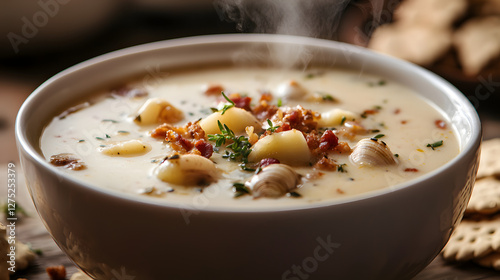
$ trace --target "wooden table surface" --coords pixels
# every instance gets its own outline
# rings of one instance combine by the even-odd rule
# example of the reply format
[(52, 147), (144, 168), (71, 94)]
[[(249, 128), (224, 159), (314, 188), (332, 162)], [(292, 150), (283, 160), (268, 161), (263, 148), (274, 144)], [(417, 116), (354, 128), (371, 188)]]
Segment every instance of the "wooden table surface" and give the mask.
[[(13, 59), (0, 60), (0, 70), (0, 183), (3, 190), (6, 183), (7, 162), (13, 162), (16, 166), (18, 185), (17, 201), (26, 209), (28, 216), (22, 217), (18, 220), (16, 231), (17, 240), (31, 244), (34, 249), (42, 250), (42, 255), (37, 257), (30, 269), (16, 273), (11, 279), (16, 279), (22, 277), (31, 280), (42, 280), (49, 279), (45, 271), (46, 266), (64, 265), (68, 273), (68, 279), (77, 269), (65, 255), (61, 252), (44, 227), (37, 215), (23, 181), (21, 168), (19, 164), (14, 137), (14, 124), (15, 116), (19, 107), (26, 97), (42, 82), (57, 72), (69, 66), (85, 59), (110, 50), (124, 47), (124, 41), (130, 44), (134, 44), (166, 38), (157, 36), (158, 31), (149, 27), (138, 32), (140, 39), (120, 36), (122, 45), (118, 44), (116, 38), (111, 38), (109, 46), (89, 52), (74, 52), (68, 51), (63, 57), (55, 56), (56, 60), (44, 57)], [(415, 280), (433, 279), (444, 280), (500, 279), (500, 272), (467, 263), (463, 264), (446, 264), (439, 255), (426, 269), (416, 276)], [(480, 115), (482, 121), (485, 139), (500, 137), (500, 112), (497, 107), (500, 103), (500, 88), (495, 88), (490, 97), (481, 101), (476, 107)], [(170, 26), (168, 37), (194, 35), (201, 34), (190, 29), (179, 29), (177, 25), (174, 27)], [(203, 33), (220, 33), (233, 30), (218, 26), (211, 29), (206, 29)], [(6, 201), (6, 191), (1, 191), (0, 196), (0, 205)], [(208, 28), (215, 25), (211, 17), (204, 26)], [(5, 218), (0, 215), (0, 222)]]

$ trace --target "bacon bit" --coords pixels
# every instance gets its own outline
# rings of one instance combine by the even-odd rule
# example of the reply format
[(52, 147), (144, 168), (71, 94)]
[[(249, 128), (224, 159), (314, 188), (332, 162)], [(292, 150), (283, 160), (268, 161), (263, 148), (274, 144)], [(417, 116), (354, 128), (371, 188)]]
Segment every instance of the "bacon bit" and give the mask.
[(314, 168), (327, 171), (336, 171), (338, 166), (337, 165), (335, 161), (335, 160), (329, 158), (325, 156), (326, 157), (322, 157), (314, 166)]
[(306, 143), (311, 151), (319, 148), (320, 142), (320, 138), (318, 133), (316, 132), (318, 131), (312, 131), (312, 132), (305, 134)]
[(347, 142), (338, 142), (338, 143), (333, 150), (333, 152), (340, 154), (349, 154), (353, 151)]
[(46, 271), (49, 276), (51, 280), (62, 280), (66, 279), (66, 270), (64, 266), (62, 265), (58, 265), (60, 266), (51, 266), (46, 268)]
[(213, 146), (209, 143), (206, 141), (202, 139), (201, 139), (197, 141), (196, 142), (194, 146), (200, 152), (201, 156), (208, 158), (209, 158), (212, 156), (213, 152)]
[(192, 123), (190, 122), (183, 127), (176, 127), (165, 123), (161, 125), (156, 128), (150, 133), (151, 137), (156, 138), (167, 138), (167, 131), (174, 131), (185, 138), (198, 140), (201, 139), (205, 139), (205, 133), (201, 127), (198, 122)]
[(126, 85), (112, 90), (111, 93), (112, 95), (125, 97), (134, 98), (141, 97), (145, 97), (149, 95), (148, 91), (144, 88), (140, 87), (132, 87), (128, 85)]
[(208, 143), (204, 131), (198, 123), (192, 123), (190, 122), (182, 127), (177, 127), (167, 124), (162, 124), (151, 132), (151, 137), (158, 138), (164, 138), (172, 147), (176, 151), (180, 153), (192, 153), (201, 155), (205, 157), (210, 158), (213, 153), (213, 149), (212, 145)]
[(273, 158), (266, 158), (262, 159), (259, 163), (259, 165), (262, 169), (263, 168), (272, 164), (278, 164), (281, 162), (277, 159)]
[(266, 102), (270, 102), (273, 98), (272, 94), (266, 91), (267, 92), (262, 92), (259, 102), (266, 101)]
[(403, 170), (406, 172), (418, 172), (420, 171), (416, 168), (407, 168)]
[(255, 107), (252, 111), (252, 112), (256, 118), (260, 121), (264, 121), (271, 118), (278, 111), (278, 107), (274, 105), (269, 105), (265, 100), (261, 100), (259, 105)]
[(259, 139), (259, 135), (254, 132), (255, 128), (252, 126), (247, 126), (245, 129), (246, 135), (247, 133), (249, 143), (252, 145), (254, 145)]
[(168, 143), (169, 142), (174, 150), (185, 153), (193, 149), (194, 145), (192, 142), (186, 139), (173, 130), (169, 130), (165, 139)]
[(394, 110), (394, 114), (398, 114), (402, 111), (398, 108)]
[(401, 124), (407, 124), (408, 121), (407, 120), (403, 120), (402, 119)]
[(436, 120), (435, 122), (435, 126), (440, 129), (446, 129), (447, 127), (447, 123), (445, 121), (441, 120)]
[(62, 153), (60, 154), (51, 156), (50, 161), (50, 163), (54, 165), (59, 167), (63, 167), (72, 170), (81, 170), (86, 169), (86, 165), (82, 162), (77, 157), (72, 154), (66, 153)]
[(376, 114), (380, 111), (374, 109), (370, 109), (368, 110), (362, 111), (364, 112), (360, 115), (364, 118), (366, 118), (367, 115), (371, 115)]
[(225, 90), (223, 86), (218, 84), (213, 84), (211, 85), (210, 85), (205, 89), (204, 94), (209, 95), (219, 95)]
[(230, 100), (234, 102), (235, 107), (244, 109), (244, 110), (252, 112), (250, 111), (252, 111), (250, 105), (250, 104), (252, 100), (250, 97), (243, 97), (239, 94), (237, 93), (233, 93), (235, 94), (232, 94), (228, 97)]
[(345, 194), (345, 192), (339, 188), (338, 189), (337, 187), (336, 192), (340, 194)]
[(338, 145), (338, 138), (332, 130), (326, 130), (323, 134), (320, 139), (319, 147), (322, 151), (326, 151), (330, 150), (334, 148)]
[[(273, 121), (275, 121), (281, 125), (289, 124), (292, 129), (296, 129), (304, 133), (308, 133), (314, 130), (316, 130), (317, 126), (317, 121), (315, 121), (321, 117), (317, 112), (313, 112), (312, 110), (307, 110), (300, 106), (293, 108), (287, 108), (284, 110), (282, 112), (282, 116), (276, 113), (273, 117)], [(277, 113), (281, 112), (280, 110)]]
[(166, 138), (167, 132), (167, 131), (174, 130), (175, 128), (175, 127), (169, 124), (164, 123), (156, 128), (150, 133), (151, 137), (156, 138), (162, 138), (162, 139)]

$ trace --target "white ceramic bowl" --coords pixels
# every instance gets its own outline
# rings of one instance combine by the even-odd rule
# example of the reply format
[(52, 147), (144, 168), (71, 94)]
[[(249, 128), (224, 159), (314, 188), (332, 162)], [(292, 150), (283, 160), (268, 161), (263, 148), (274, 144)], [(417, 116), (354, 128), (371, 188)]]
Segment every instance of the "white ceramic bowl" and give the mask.
[[(97, 279), (388, 279), (405, 279), (414, 276), (437, 256), (462, 216), (470, 196), (477, 168), (481, 133), (481, 126), (476, 112), (465, 97), (441, 78), (417, 66), (357, 47), (329, 41), (290, 36), (254, 35), (217, 35), (173, 40), (139, 46), (104, 55), (77, 65), (55, 76), (39, 87), (27, 100), (19, 112), (16, 129), (21, 161), (33, 201), (48, 230), (62, 250), (82, 269)], [(83, 99), (90, 91), (122, 83), (132, 77), (152, 75), (150, 70), (223, 63), (263, 60), (273, 62), (276, 49), (290, 61), (297, 50), (306, 50), (296, 57), (300, 60), (376, 73), (406, 85), (433, 102), (447, 115), (456, 128), (461, 150), (458, 156), (440, 168), (417, 179), (394, 187), (343, 200), (296, 208), (243, 210), (239, 209), (226, 210), (211, 206), (189, 205), (181, 207), (100, 188), (71, 178), (51, 165), (41, 156), (39, 139), (45, 124), (55, 115), (76, 100)]]

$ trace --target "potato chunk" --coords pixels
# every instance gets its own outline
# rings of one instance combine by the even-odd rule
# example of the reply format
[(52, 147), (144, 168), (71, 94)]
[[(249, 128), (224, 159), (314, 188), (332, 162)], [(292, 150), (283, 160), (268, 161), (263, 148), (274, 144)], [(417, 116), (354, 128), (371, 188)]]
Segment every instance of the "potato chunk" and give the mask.
[(336, 126), (341, 125), (344, 118), (345, 116), (345, 121), (352, 121), (356, 119), (356, 114), (349, 111), (344, 110), (336, 108), (329, 111), (321, 113), (321, 117), (318, 121), (318, 126), (321, 127), (332, 127)]
[(151, 150), (151, 146), (139, 140), (130, 140), (126, 141), (113, 143), (101, 148), (100, 151), (104, 154), (111, 156), (131, 156), (143, 154), (148, 152)]
[(162, 123), (174, 123), (178, 122), (184, 118), (183, 112), (176, 108), (166, 100), (159, 98), (153, 98), (147, 100), (138, 111), (138, 114), (134, 121), (138, 124), (143, 125), (148, 125)]
[(218, 121), (228, 126), (233, 132), (237, 134), (244, 133), (247, 126), (254, 126), (254, 132), (258, 132), (262, 130), (262, 126), (260, 122), (249, 112), (245, 110), (240, 108), (232, 107), (224, 112), (224, 115), (220, 112), (216, 112), (201, 120), (199, 123), (202, 128), (206, 134), (215, 134), (221, 132), (218, 126)]
[(306, 141), (302, 133), (298, 130), (292, 129), (292, 130), (271, 134), (261, 139), (252, 147), (252, 151), (249, 155), (248, 159), (253, 163), (265, 158), (276, 158), (282, 163), (293, 165), (304, 165), (308, 164), (311, 158), (311, 154)]

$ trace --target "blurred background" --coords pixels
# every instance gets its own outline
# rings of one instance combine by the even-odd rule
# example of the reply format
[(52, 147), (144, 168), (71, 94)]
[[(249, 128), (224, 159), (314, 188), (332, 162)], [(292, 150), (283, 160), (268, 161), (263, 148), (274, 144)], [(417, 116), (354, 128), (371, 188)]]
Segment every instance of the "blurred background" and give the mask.
[[(232, 33), (271, 33), (290, 34), (322, 38), (363, 46), (419, 64), (444, 77), (457, 86), (469, 99), (479, 113), (482, 121), (485, 139), (500, 137), (500, 45), (500, 0), (214, 0), (32, 0), (28, 1), (4, 0), (0, 3), (0, 164), (2, 174), (8, 162), (14, 162), (20, 172), (14, 134), (14, 121), (19, 108), (28, 95), (47, 79), (70, 66), (102, 54), (127, 47), (150, 42), (197, 35)], [(27, 274), (32, 279), (43, 279), (43, 264), (53, 262), (71, 265), (54, 244), (40, 245), (51, 241), (42, 225), (25, 223), (22, 237), (45, 249), (45, 257), (39, 266)], [(458, 272), (452, 268), (443, 268), (439, 262), (434, 267), (442, 277), (450, 277)], [(418, 279), (438, 279), (436, 272), (427, 270)], [(477, 58), (477, 53), (486, 55)], [(476, 271), (478, 276), (484, 271)]]

